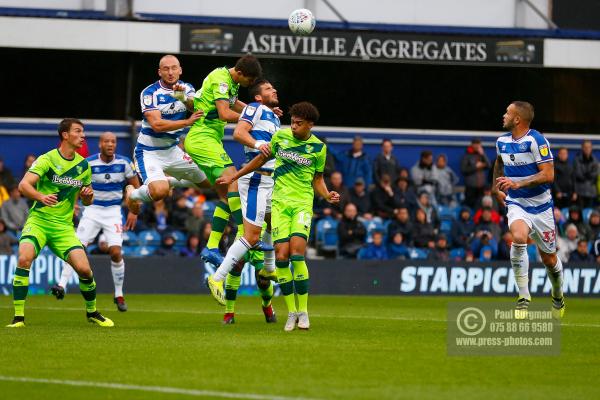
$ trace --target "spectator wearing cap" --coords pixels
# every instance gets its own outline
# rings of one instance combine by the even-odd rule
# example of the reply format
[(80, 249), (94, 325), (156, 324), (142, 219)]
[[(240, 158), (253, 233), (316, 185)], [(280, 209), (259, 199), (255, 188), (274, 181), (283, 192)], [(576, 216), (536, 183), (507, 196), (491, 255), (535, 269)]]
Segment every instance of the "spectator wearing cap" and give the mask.
[(600, 212), (597, 210), (593, 210), (590, 215), (589, 222), (588, 226), (590, 231), (588, 237), (587, 236), (588, 241), (592, 242), (593, 243), (596, 239), (600, 238)]
[(365, 242), (367, 234), (365, 226), (357, 218), (358, 215), (356, 206), (352, 203), (347, 203), (344, 209), (343, 216), (337, 227), (339, 242), (340, 255), (344, 258), (356, 258), (358, 252)]
[(441, 261), (450, 261), (450, 254), (448, 248), (448, 243), (446, 235), (440, 234), (436, 237), (435, 248), (431, 249), (428, 256), (428, 260)]
[(584, 208), (591, 207), (597, 196), (597, 190), (596, 186), (598, 175), (598, 161), (592, 153), (592, 142), (586, 139), (582, 144), (581, 151), (575, 159), (573, 164), (574, 190), (577, 194), (577, 203), (580, 208)]
[(22, 198), (21, 193), (16, 185), (9, 189), (10, 198), (1, 205), (0, 212), (0, 216), (5, 222), (7, 228), (14, 232), (22, 230), (28, 216), (29, 210), (26, 200)]
[(481, 218), (484, 209), (491, 209), (491, 222), (498, 224), (501, 222), (501, 217), (499, 213), (493, 208), (494, 204), (492, 196), (486, 195), (481, 198), (481, 206), (475, 213), (473, 217), (475, 224), (478, 224)]
[(474, 233), (475, 229), (475, 225), (473, 220), (471, 217), (471, 210), (467, 207), (463, 207), (460, 211), (458, 219), (452, 222), (451, 230), (452, 246), (458, 248), (467, 248), (468, 243)]
[(433, 153), (429, 150), (425, 150), (421, 152), (419, 161), (410, 169), (410, 177), (418, 193), (425, 191), (432, 197), (430, 199), (434, 204), (437, 191), (437, 182), (433, 170)]
[(356, 136), (353, 141), (352, 148), (344, 152), (337, 152), (331, 149), (331, 153), (335, 158), (338, 164), (339, 168), (338, 168), (342, 173), (348, 186), (353, 186), (356, 178), (361, 177), (364, 179), (367, 187), (371, 186), (372, 180), (372, 171), (370, 161), (368, 156), (363, 149), (363, 141), (360, 136)]
[(399, 176), (399, 174), (401, 167), (396, 157), (392, 154), (393, 150), (393, 145), (391, 140), (386, 138), (382, 140), (381, 149), (381, 153), (375, 158), (373, 171), (374, 173), (374, 181), (376, 182), (380, 180), (383, 174), (388, 174), (392, 182), (395, 182)]
[(415, 221), (413, 225), (412, 236), (412, 240), (415, 247), (422, 248), (433, 248), (435, 244), (436, 230), (432, 223), (427, 222), (427, 217), (425, 212), (422, 208), (417, 208), (415, 215)]
[(176, 256), (177, 253), (174, 247), (175, 245), (175, 238), (172, 233), (168, 232), (163, 234), (160, 247), (155, 251), (155, 255), (162, 256)]
[(577, 228), (580, 238), (589, 238), (591, 235), (591, 229), (583, 220), (581, 211), (579, 207), (574, 205), (569, 208), (569, 212), (566, 224), (574, 224)]
[(555, 206), (562, 208), (568, 207), (577, 200), (577, 194), (574, 190), (573, 166), (569, 163), (568, 156), (568, 151), (566, 147), (562, 147), (558, 149), (556, 160), (554, 160), (554, 181), (552, 186), (554, 202)]
[(484, 189), (486, 185), (488, 177), (488, 171), (490, 167), (490, 163), (484, 151), (480, 139), (473, 139), (470, 146), (467, 147), (466, 152), (461, 161), (461, 169), (465, 182), (465, 204), (474, 210), (483, 194)]
[(376, 215), (384, 219), (392, 218), (400, 205), (396, 201), (395, 195), (389, 175), (383, 174), (381, 179), (371, 193), (371, 201), (372, 207)]
[(407, 245), (411, 245), (413, 225), (410, 219), (410, 213), (407, 207), (401, 206), (397, 211), (394, 219), (389, 223), (387, 233), (388, 240), (392, 240), (397, 233), (402, 234), (403, 238), (403, 242)]
[(453, 203), (454, 193), (454, 187), (459, 183), (459, 179), (455, 172), (447, 165), (447, 157), (444, 153), (437, 156), (436, 163), (433, 167), (433, 173), (435, 180), (437, 183), (437, 200), (438, 204), (446, 205), (450, 205)]
[(569, 256), (569, 262), (594, 262), (595, 260), (594, 256), (588, 252), (588, 241), (584, 239), (580, 239), (577, 241), (577, 245), (576, 249), (571, 252)]
[(573, 224), (568, 224), (565, 229), (565, 237), (557, 236), (557, 255), (563, 263), (568, 263), (570, 254), (577, 248), (577, 243), (579, 239), (579, 233), (576, 226)]
[(367, 244), (364, 248), (360, 250), (361, 259), (370, 260), (385, 260), (389, 259), (386, 247), (383, 243), (383, 232), (379, 231), (374, 231), (372, 238), (373, 238), (372, 243)]
[(406, 207), (412, 211), (417, 208), (417, 196), (412, 188), (409, 184), (409, 179), (402, 176), (397, 179), (394, 189), (395, 203), (400, 207)]
[(387, 251), (389, 259), (409, 259), (410, 257), (408, 248), (404, 242), (404, 238), (403, 234), (398, 230), (388, 241)]
[(362, 177), (358, 177), (355, 181), (354, 185), (349, 191), (349, 201), (355, 204), (357, 208), (359, 215), (372, 212), (371, 199), (366, 187), (364, 179)]

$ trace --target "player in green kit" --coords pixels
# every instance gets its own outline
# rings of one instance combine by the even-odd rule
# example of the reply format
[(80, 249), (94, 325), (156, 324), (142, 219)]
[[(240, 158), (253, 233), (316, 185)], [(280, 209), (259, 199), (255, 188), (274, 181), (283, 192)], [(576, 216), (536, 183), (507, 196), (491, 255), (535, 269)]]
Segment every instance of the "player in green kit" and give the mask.
[(6, 327), (17, 328), (24, 327), (24, 311), (25, 301), (28, 291), (30, 269), (33, 261), (45, 245), (49, 246), (53, 253), (70, 264), (79, 275), (79, 286), (85, 301), (88, 321), (103, 327), (114, 327), (114, 322), (103, 316), (96, 310), (96, 285), (88, 259), (81, 243), (78, 239), (72, 222), (75, 204), (79, 195), (84, 205), (92, 205), (93, 191), (91, 187), (91, 170), (86, 159), (75, 152), (82, 147), (85, 138), (83, 124), (77, 119), (68, 118), (61, 121), (58, 128), (58, 133), (61, 140), (60, 147), (41, 155), (34, 163), (25, 175), (19, 185), (19, 190), (28, 198), (34, 201), (20, 238), (18, 262), (13, 282), (13, 294), (15, 313), (14, 320)]
[[(252, 54), (240, 58), (232, 68), (223, 67), (215, 69), (204, 79), (201, 89), (196, 92), (194, 99), (194, 111), (203, 110), (203, 117), (193, 124), (185, 140), (185, 150), (207, 176), (212, 185), (220, 177), (231, 177), (236, 171), (233, 162), (225, 150), (222, 143), (225, 125), (229, 122), (238, 122), (241, 112), (246, 105), (238, 99), (239, 86), (248, 87), (262, 74), (262, 68), (258, 60)], [(218, 246), (227, 223), (232, 213), (239, 228), (243, 227), (240, 197), (236, 185), (230, 187), (216, 183), (215, 188), (220, 200), (216, 206), (213, 216), (212, 228), (206, 248), (202, 250), (201, 257), (205, 260), (219, 267), (224, 257), (219, 253)], [(259, 243), (255, 246), (257, 250), (272, 250), (272, 248)]]
[[(276, 262), (278, 282), (288, 308), (288, 318), (283, 330), (292, 331), (297, 325), (299, 329), (310, 329), (307, 307), (309, 280), (309, 275), (304, 256), (309, 235), (313, 211), (312, 207), (315, 192), (331, 203), (339, 203), (339, 193), (328, 190), (323, 177), (326, 155), (326, 145), (311, 133), (312, 128), (320, 116), (315, 106), (307, 102), (301, 102), (290, 107), (291, 121), (291, 129), (283, 129), (276, 132), (271, 139), (271, 156), (275, 157), (274, 184), (271, 215), (273, 241), (275, 245)], [(269, 158), (261, 153), (239, 171), (229, 178), (225, 177), (219, 178), (217, 182), (227, 184), (261, 167)], [(293, 267), (293, 276), (289, 266), (290, 260)]]

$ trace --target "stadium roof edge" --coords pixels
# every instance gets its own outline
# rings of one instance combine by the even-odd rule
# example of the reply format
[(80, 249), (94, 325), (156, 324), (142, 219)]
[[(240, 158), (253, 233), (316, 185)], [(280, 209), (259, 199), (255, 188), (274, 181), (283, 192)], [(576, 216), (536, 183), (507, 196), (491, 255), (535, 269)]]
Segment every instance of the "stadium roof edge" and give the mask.
[[(318, 21), (319, 29), (381, 32), (412, 33), (442, 35), (475, 36), (492, 36), (583, 39), (600, 40), (600, 31), (590, 31), (567, 29), (537, 29), (449, 26), (419, 25), (406, 25), (354, 22)], [(193, 16), (169, 14), (161, 14), (143, 13), (135, 14), (133, 18), (119, 18), (107, 15), (101, 11), (91, 11), (56, 9), (17, 8), (11, 7), (0, 7), (0, 15), (9, 16), (82, 19), (126, 20), (191, 24), (231, 25), (260, 27), (283, 28), (287, 27), (287, 20), (283, 19), (242, 18), (236, 17), (202, 16)]]

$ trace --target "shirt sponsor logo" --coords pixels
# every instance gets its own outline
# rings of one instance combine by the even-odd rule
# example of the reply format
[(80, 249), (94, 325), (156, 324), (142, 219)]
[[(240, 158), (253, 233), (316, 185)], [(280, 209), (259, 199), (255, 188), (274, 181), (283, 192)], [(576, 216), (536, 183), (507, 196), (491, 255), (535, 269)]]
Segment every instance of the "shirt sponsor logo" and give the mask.
[(541, 156), (545, 157), (548, 156), (549, 152), (548, 146), (544, 144), (544, 145), (539, 146), (539, 149)]
[(81, 180), (77, 180), (70, 177), (62, 177), (57, 175), (53, 175), (52, 180), (53, 183), (63, 185), (76, 187), (80, 187), (82, 186), (82, 182)]
[(312, 160), (305, 158), (294, 152), (293, 152), (280, 149), (276, 152), (279, 157), (287, 159), (297, 163), (297, 164), (305, 166), (309, 166), (312, 164)]

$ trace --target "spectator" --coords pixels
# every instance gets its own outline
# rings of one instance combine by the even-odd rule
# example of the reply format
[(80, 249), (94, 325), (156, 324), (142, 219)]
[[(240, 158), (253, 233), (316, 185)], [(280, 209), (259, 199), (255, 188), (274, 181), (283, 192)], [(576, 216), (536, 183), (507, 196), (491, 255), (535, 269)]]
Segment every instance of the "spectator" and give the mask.
[(204, 214), (203, 203), (195, 202), (191, 210), (191, 214), (186, 218), (184, 226), (185, 226), (185, 231), (189, 234), (195, 234), (200, 235), (205, 219), (204, 218)]
[(447, 205), (453, 204), (454, 194), (454, 187), (459, 183), (459, 179), (455, 172), (451, 168), (447, 166), (447, 158), (445, 154), (439, 154), (436, 160), (436, 163), (433, 167), (433, 172), (435, 180), (437, 183), (437, 200), (438, 204)]
[(575, 158), (573, 166), (574, 186), (574, 190), (577, 194), (577, 203), (581, 209), (591, 207), (597, 196), (597, 190), (596, 186), (598, 175), (598, 161), (592, 153), (592, 142), (589, 140), (585, 140), (582, 144), (581, 153)]
[(435, 247), (430, 251), (427, 259), (437, 261), (450, 261), (450, 254), (448, 248), (447, 236), (443, 234), (439, 234), (436, 239)]
[(564, 228), (566, 222), (566, 218), (558, 207), (554, 207), (553, 211), (556, 228), (556, 235), (564, 236), (565, 235)]
[(372, 174), (370, 162), (367, 154), (363, 150), (363, 141), (360, 136), (356, 136), (353, 141), (351, 150), (343, 152), (336, 152), (332, 150), (331, 151), (339, 165), (339, 169), (343, 175), (348, 186), (353, 186), (356, 178), (361, 177), (364, 179), (367, 187), (371, 186), (372, 180)]
[(512, 234), (510, 230), (506, 230), (503, 234), (501, 240), (498, 245), (497, 256), (497, 260), (510, 260), (510, 250), (513, 240)]
[(430, 197), (428, 192), (424, 191), (419, 194), (417, 201), (417, 207), (423, 210), (427, 217), (427, 222), (431, 223), (435, 228), (439, 228), (439, 220), (436, 209), (432, 206)]
[(17, 185), (14, 177), (11, 171), (4, 165), (4, 161), (2, 157), (0, 157), (0, 186), (5, 186), (3, 187), (9, 188)]
[(175, 238), (169, 231), (163, 235), (160, 247), (155, 251), (155, 255), (162, 256), (176, 256), (177, 253), (174, 247), (175, 245)]
[(573, 166), (569, 164), (568, 155), (568, 150), (564, 147), (560, 147), (558, 150), (557, 156), (554, 163), (555, 176), (553, 186), (553, 193), (554, 203), (557, 207), (562, 208), (568, 207), (577, 200), (577, 194), (574, 190), (573, 173)]
[(483, 207), (480, 222), (475, 225), (475, 232), (476, 236), (479, 232), (487, 232), (491, 234), (493, 239), (497, 242), (500, 238), (501, 234), (501, 230), (500, 226), (492, 221), (492, 209), (489, 207)]
[(200, 230), (200, 248), (204, 248), (205, 247), (209, 237), (212, 230), (212, 226), (211, 222), (207, 221), (202, 224)]
[(400, 177), (396, 182), (396, 186), (394, 190), (395, 199), (395, 203), (400, 207), (406, 207), (412, 211), (416, 209), (417, 205), (417, 196), (414, 191), (409, 185), (409, 180), (405, 177)]
[(480, 259), (482, 255), (482, 250), (489, 248), (493, 251), (490, 259), (494, 259), (497, 255), (496, 252), (498, 248), (498, 242), (492, 235), (489, 231), (482, 230), (475, 233), (474, 239), (472, 241), (470, 245), (470, 250), (473, 255), (474, 259)]
[(197, 234), (194, 233), (189, 235), (186, 242), (186, 246), (180, 251), (180, 256), (185, 257), (194, 257), (199, 256), (202, 247), (200, 247), (200, 240)]
[(373, 231), (373, 241), (360, 250), (360, 259), (371, 260), (387, 260), (388, 256), (386, 248), (383, 243), (383, 233), (380, 231)]
[(569, 224), (574, 224), (577, 228), (578, 233), (580, 238), (589, 238), (591, 235), (591, 229), (583, 220), (581, 211), (579, 207), (574, 205), (569, 208), (569, 212), (568, 217), (566, 223)]
[(381, 179), (375, 188), (371, 193), (371, 204), (376, 215), (384, 219), (388, 219), (393, 217), (396, 211), (399, 206), (396, 202), (395, 195), (391, 185), (391, 181), (389, 175), (383, 174)]
[(382, 151), (376, 158), (374, 162), (374, 181), (378, 182), (381, 178), (383, 174), (389, 175), (392, 182), (396, 182), (401, 168), (399, 163), (395, 156), (392, 154), (393, 146), (391, 139), (383, 139), (381, 146)]
[(371, 200), (366, 188), (364, 179), (362, 177), (358, 177), (355, 181), (354, 185), (349, 191), (349, 201), (355, 204), (357, 208), (359, 215), (371, 212)]
[(397, 233), (402, 234), (403, 238), (403, 242), (410, 246), (412, 235), (413, 225), (410, 220), (410, 216), (409, 211), (406, 207), (400, 207), (395, 215), (395, 218), (388, 226), (387, 236), (390, 240), (394, 238)]
[(501, 215), (493, 208), (494, 204), (493, 199), (491, 195), (484, 195), (481, 199), (481, 207), (476, 212), (473, 218), (475, 225), (479, 223), (484, 209), (491, 209), (491, 220), (493, 223), (500, 224), (501, 220)]
[(415, 216), (415, 222), (413, 226), (412, 234), (412, 238), (414, 246), (420, 248), (433, 248), (435, 244), (435, 238), (436, 232), (434, 227), (431, 223), (427, 222), (427, 217), (425, 212), (422, 208), (417, 208)]
[(410, 174), (412, 181), (416, 188), (417, 192), (425, 191), (430, 194), (432, 203), (434, 203), (437, 190), (437, 182), (433, 170), (433, 156), (432, 152), (428, 150), (421, 151), (421, 153), (419, 162), (414, 165), (410, 170)]
[(339, 240), (340, 255), (345, 258), (356, 258), (358, 252), (365, 242), (367, 234), (366, 227), (357, 219), (357, 207), (352, 203), (348, 203), (344, 209), (343, 217), (339, 223), (337, 228)]
[(568, 263), (570, 255), (577, 247), (579, 233), (576, 226), (573, 224), (568, 224), (565, 229), (566, 237), (557, 236), (557, 255), (563, 263)]
[(8, 200), (3, 203), (0, 209), (0, 216), (5, 222), (7, 228), (14, 232), (22, 230), (29, 213), (29, 208), (26, 201), (21, 196), (18, 186), (14, 186), (9, 189), (10, 197)]
[(593, 262), (596, 260), (592, 254), (589, 254), (588, 247), (588, 241), (584, 239), (580, 239), (577, 241), (577, 245), (576, 249), (571, 252), (569, 256), (569, 262)]
[(588, 236), (588, 241), (592, 242), (593, 243), (596, 239), (600, 238), (599, 236), (600, 234), (600, 212), (597, 210), (593, 210), (590, 215), (589, 222), (589, 228), (590, 232)]
[(388, 248), (388, 255), (389, 259), (410, 259), (408, 247), (404, 244), (404, 238), (403, 234), (398, 230), (389, 241)]
[(490, 167), (490, 163), (484, 151), (480, 139), (473, 139), (470, 146), (468, 146), (466, 152), (461, 161), (461, 169), (465, 182), (465, 204), (472, 209), (475, 208), (483, 194), (487, 181), (487, 171)]
[(179, 230), (184, 230), (188, 218), (191, 214), (190, 210), (187, 206), (187, 198), (180, 194), (176, 198), (171, 211), (169, 214), (168, 222), (170, 229)]
[(453, 247), (462, 248), (467, 248), (468, 243), (474, 233), (475, 229), (475, 225), (471, 217), (471, 210), (467, 207), (463, 207), (460, 212), (459, 218), (452, 222), (451, 233), (452, 243)]
[(7, 232), (7, 228), (3, 220), (0, 218), (0, 255), (9, 255), (13, 254), (12, 245), (19, 243), (15, 236)]
[(33, 163), (37, 158), (35, 154), (28, 154), (25, 158), (23, 168), (21, 179), (25, 174), (29, 170)]
[(329, 190), (334, 191), (340, 194), (340, 199), (339, 203), (329, 205), (338, 215), (342, 214), (346, 204), (349, 202), (350, 195), (348, 189), (344, 186), (343, 182), (343, 178), (341, 172), (336, 171), (331, 174), (330, 179), (330, 185)]
[(487, 245), (488, 246), (483, 246), (480, 251), (479, 262), (484, 262), (493, 260), (494, 254), (494, 252), (491, 246)]

